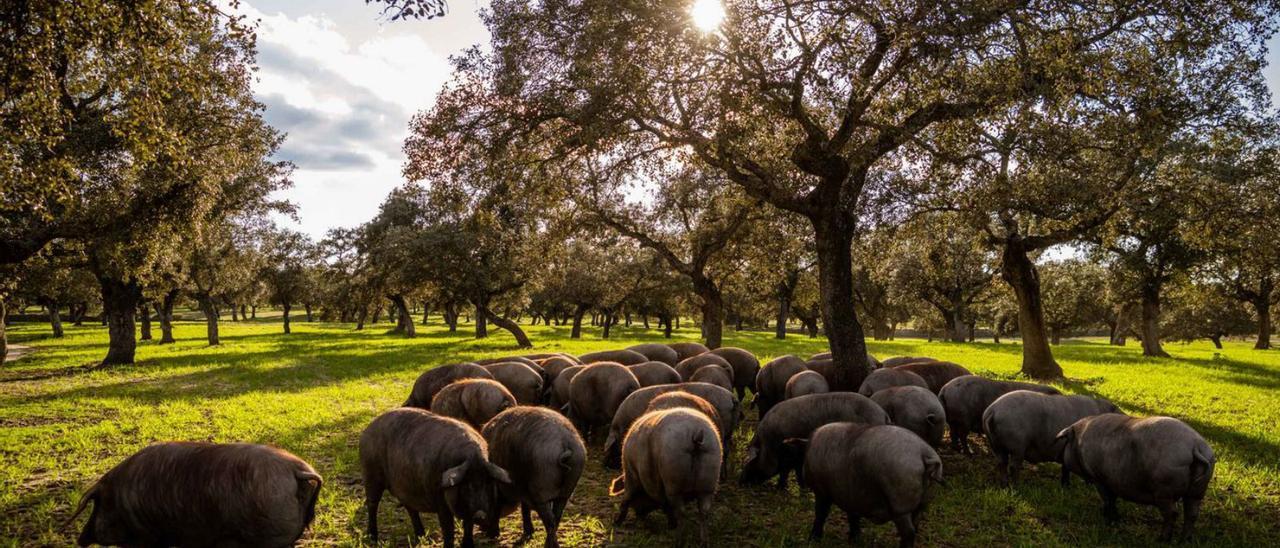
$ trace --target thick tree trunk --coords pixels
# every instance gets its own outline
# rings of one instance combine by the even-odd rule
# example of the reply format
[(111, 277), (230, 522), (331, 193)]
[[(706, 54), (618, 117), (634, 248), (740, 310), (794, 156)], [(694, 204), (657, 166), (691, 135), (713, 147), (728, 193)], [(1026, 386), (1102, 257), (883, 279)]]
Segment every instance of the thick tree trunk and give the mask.
[(572, 324), (570, 338), (573, 339), (577, 339), (581, 338), (581, 331), (582, 323), (585, 313), (585, 306), (581, 305), (577, 305), (573, 314)]
[(1142, 341), (1143, 355), (1153, 357), (1169, 357), (1168, 353), (1163, 350), (1160, 340), (1159, 324), (1160, 316), (1160, 287), (1158, 283), (1147, 282), (1142, 289), (1141, 316), (1142, 326)]
[(149, 306), (145, 302), (141, 302), (138, 309), (138, 313), (140, 332), (139, 340), (145, 341), (152, 340), (151, 322)]
[(381, 305), (375, 306), (373, 311), (372, 316), (369, 322), (371, 324), (376, 324), (380, 321), (382, 310)]
[(174, 289), (167, 292), (159, 303), (156, 303), (156, 311), (160, 325), (161, 333), (161, 337), (160, 344), (170, 344), (176, 342), (173, 333), (172, 320), (173, 322), (173, 310), (178, 294), (178, 290)]
[(840, 204), (832, 203), (825, 206), (829, 209), (811, 218), (815, 232), (822, 319), (835, 367), (831, 390), (856, 390), (870, 372), (863, 329), (858, 319), (854, 304), (851, 246), (854, 225), (839, 209)]
[(670, 339), (672, 336), (672, 320), (670, 316), (668, 316), (663, 320), (665, 324), (664, 331), (664, 338)]
[(430, 307), (428, 303), (424, 303), (423, 307), (422, 320), (422, 325), (428, 325), (429, 319)]
[(602, 339), (609, 339), (611, 328), (616, 321), (615, 316), (611, 313), (606, 314), (602, 314)]
[(1129, 320), (1131, 303), (1124, 303), (1117, 306), (1115, 324), (1112, 329), (1110, 344), (1117, 346), (1125, 346), (1127, 342), (1127, 332), (1129, 328)]
[(290, 316), (291, 308), (291, 304), (287, 301), (282, 302), (283, 318), (283, 332), (286, 334), (291, 334), (291, 320)]
[(787, 320), (791, 314), (791, 293), (787, 292), (780, 285), (778, 293), (778, 307), (775, 319), (775, 339), (785, 340), (786, 335), (786, 330)]
[(1050, 328), (1050, 340), (1052, 345), (1060, 345), (1060, 330), (1055, 328)]
[(416, 331), (412, 317), (405, 299), (402, 295), (392, 295), (388, 297), (394, 305), (397, 312), (398, 325), (396, 329), (401, 332), (407, 337), (412, 338), (416, 337)]
[(136, 282), (110, 279), (99, 277), (102, 292), (104, 311), (106, 316), (109, 337), (108, 352), (100, 365), (108, 366), (134, 363), (136, 350), (135, 315), (141, 296), (141, 288)]
[(53, 337), (58, 338), (64, 337), (64, 331), (59, 310), (59, 306), (57, 302), (50, 302), (45, 305), (48, 314), (48, 318), (51, 326)]
[(220, 344), (219, 327), (219, 316), (211, 297), (197, 295), (197, 302), (199, 307), (206, 319), (207, 341), (211, 346)]
[(361, 306), (357, 312), (356, 323), (356, 331), (363, 330), (368, 313), (368, 309), (367, 305), (363, 305), (365, 306)]
[(474, 303), (476, 311), (475, 330), (475, 338), (479, 339), (488, 337), (487, 322), (488, 319), (485, 313), (487, 309), (484, 305)]
[(646, 314), (642, 314), (641, 319), (642, 317), (643, 325), (645, 330), (650, 330), (650, 326), (649, 317), (647, 313)]
[(1209, 337), (1216, 349), (1221, 349), (1223, 348), (1221, 340), (1222, 335), (1216, 334)]
[(450, 332), (456, 332), (458, 323), (458, 314), (456, 304), (451, 302), (447, 302), (444, 307), (444, 314), (446, 323)]
[(1259, 288), (1258, 297), (1251, 301), (1257, 316), (1258, 333), (1254, 348), (1264, 350), (1272, 348), (1271, 341), (1272, 324), (1271, 311), (1272, 302), (1270, 296), (1275, 290), (1273, 281), (1269, 278), (1264, 278)]
[(313, 322), (313, 309), (312, 304), (308, 303), (304, 303), (304, 309), (306, 318), (306, 322), (311, 323)]
[(694, 289), (701, 301), (702, 323), (705, 345), (710, 349), (717, 349), (722, 345), (723, 322), (723, 298), (720, 289), (710, 280), (706, 278), (699, 278), (694, 280)]
[(819, 332), (817, 319), (816, 317), (802, 318), (802, 322), (805, 326), (809, 338), (816, 338)]
[(229, 307), (231, 311), (231, 320), (234, 322), (240, 321), (241, 317), (238, 312), (238, 308), (236, 304), (232, 303)]
[(1017, 298), (1019, 306), (1019, 329), (1022, 340), (1023, 359), (1021, 369), (1024, 374), (1036, 379), (1053, 379), (1062, 377), (1063, 371), (1052, 355), (1045, 329), (1040, 282), (1037, 269), (1028, 256), (1020, 240), (1006, 241), (1002, 251), (1001, 276), (1012, 288)]
[(518, 323), (498, 315), (487, 308), (477, 307), (477, 325), (481, 324), (486, 318), (491, 321), (498, 327), (507, 331), (514, 336), (520, 348), (530, 348), (533, 346), (531, 341), (526, 334), (520, 327)]
[(0, 297), (0, 365), (4, 364), (7, 358), (7, 332), (6, 328), (7, 320), (7, 305), (4, 299)]

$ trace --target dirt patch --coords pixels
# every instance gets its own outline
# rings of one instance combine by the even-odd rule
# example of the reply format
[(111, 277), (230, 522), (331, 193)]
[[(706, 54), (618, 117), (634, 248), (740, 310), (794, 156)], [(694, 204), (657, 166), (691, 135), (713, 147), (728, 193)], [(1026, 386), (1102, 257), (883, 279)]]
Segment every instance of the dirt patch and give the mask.
[(34, 348), (29, 346), (10, 344), (7, 348), (7, 352), (4, 362), (10, 362), (15, 361), (34, 352)]

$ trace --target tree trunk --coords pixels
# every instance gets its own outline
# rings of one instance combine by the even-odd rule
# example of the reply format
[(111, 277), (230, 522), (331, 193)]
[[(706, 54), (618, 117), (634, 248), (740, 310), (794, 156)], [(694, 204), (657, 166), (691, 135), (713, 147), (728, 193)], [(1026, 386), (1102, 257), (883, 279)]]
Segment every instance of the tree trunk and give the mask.
[(236, 304), (232, 303), (229, 307), (231, 311), (231, 317), (232, 321), (240, 321), (241, 316), (238, 313)]
[(577, 339), (581, 338), (581, 331), (582, 323), (585, 313), (585, 306), (581, 305), (577, 305), (574, 310), (570, 337), (572, 339)]
[(291, 304), (287, 301), (282, 302), (283, 316), (283, 332), (286, 334), (291, 334), (291, 325), (290, 318)]
[(476, 309), (475, 332), (475, 338), (479, 339), (488, 337), (487, 322), (488, 319), (485, 313), (487, 309), (484, 305), (473, 303)]
[(602, 322), (601, 321), (602, 329), (602, 339), (608, 339), (610, 334), (612, 325), (617, 321), (612, 313), (601, 314)]
[(1272, 326), (1270, 310), (1272, 303), (1270, 295), (1274, 292), (1274, 283), (1270, 277), (1263, 279), (1259, 287), (1258, 298), (1252, 301), (1258, 320), (1258, 333), (1254, 349), (1265, 350), (1271, 348), (1271, 336)]
[(1110, 341), (1110, 345), (1121, 346), (1125, 346), (1127, 342), (1127, 332), (1129, 327), (1130, 303), (1124, 303), (1117, 306), (1115, 324), (1112, 330), (1112, 335)]
[(152, 340), (151, 323), (149, 306), (144, 302), (140, 302), (138, 310), (138, 314), (140, 331), (140, 335), (139, 339), (145, 341)]
[(402, 332), (406, 337), (411, 338), (416, 337), (416, 331), (412, 317), (405, 299), (402, 295), (393, 295), (389, 297), (398, 312), (397, 314), (398, 322), (397, 330)]
[(1021, 371), (1032, 378), (1043, 379), (1061, 378), (1063, 374), (1062, 368), (1053, 357), (1046, 334), (1044, 319), (1040, 282), (1037, 269), (1027, 255), (1027, 251), (1022, 244), (1020, 238), (1005, 242), (1002, 250), (1001, 276), (1012, 288), (1017, 298), (1019, 306), (1019, 329), (1022, 340), (1022, 350), (1023, 358)]
[(1155, 282), (1146, 282), (1142, 290), (1141, 314), (1142, 328), (1142, 341), (1143, 355), (1153, 357), (1169, 357), (1168, 353), (1164, 351), (1161, 345), (1159, 329), (1160, 309), (1160, 285)]
[(791, 294), (788, 292), (784, 292), (782, 287), (779, 287), (778, 295), (778, 307), (775, 320), (775, 339), (784, 340), (786, 336), (787, 319), (791, 316)]
[(1221, 340), (1221, 334), (1216, 334), (1209, 337), (1216, 349), (1221, 349), (1223, 348)]
[(1060, 333), (1059, 329), (1054, 328), (1050, 328), (1050, 340), (1052, 345), (1060, 345)]
[(178, 289), (172, 289), (166, 293), (160, 302), (156, 304), (156, 310), (162, 335), (159, 344), (170, 344), (176, 342), (173, 333), (172, 325), (173, 315), (173, 310), (178, 294)]
[(632, 313), (629, 312), (625, 313), (625, 326), (630, 327), (632, 323), (632, 319), (631, 314)]
[[(256, 315), (257, 305), (255, 304), (250, 307), (251, 314), (250, 318), (256, 320)], [(245, 306), (241, 304), (240, 308), (242, 317), (244, 316)]]
[(649, 330), (650, 328), (649, 316), (646, 312), (645, 314), (642, 314), (641, 318), (643, 322), (643, 325), (645, 330)]
[(104, 310), (107, 320), (109, 339), (108, 352), (100, 365), (108, 366), (134, 363), (136, 350), (135, 315), (141, 296), (141, 287), (134, 281), (123, 281), (100, 277), (99, 281), (101, 286)]
[(382, 309), (381, 305), (375, 306), (369, 324), (377, 324), (381, 317)]
[(456, 304), (452, 302), (447, 302), (444, 306), (444, 312), (445, 320), (450, 332), (457, 332), (458, 314)]
[(506, 318), (497, 315), (487, 308), (477, 307), (477, 326), (484, 322), (486, 318), (491, 321), (498, 327), (507, 331), (514, 336), (520, 348), (530, 348), (533, 346), (531, 341), (520, 327), (518, 323)]
[(209, 296), (198, 296), (197, 297), (198, 304), (206, 319), (207, 336), (208, 344), (212, 346), (220, 344), (219, 328), (218, 321), (218, 314), (212, 300)]
[(313, 322), (313, 309), (312, 304), (308, 303), (304, 303), (304, 309), (306, 318), (306, 322), (309, 323)]
[(368, 305), (362, 305), (357, 312), (356, 325), (356, 331), (363, 330), (368, 313)]
[(815, 317), (810, 317), (808, 318), (802, 318), (802, 322), (805, 326), (809, 338), (816, 338), (819, 332), (817, 318)]
[(423, 308), (422, 321), (422, 325), (428, 325), (429, 315), (430, 311), (430, 307), (428, 303), (424, 303)]
[(0, 365), (4, 364), (7, 358), (7, 333), (6, 329), (7, 317), (7, 305), (2, 295), (0, 298)]
[(670, 316), (666, 316), (663, 320), (665, 324), (664, 331), (664, 338), (670, 339), (672, 336), (672, 320)]
[(851, 248), (854, 223), (840, 211), (839, 204), (833, 202), (827, 205), (821, 213), (811, 218), (815, 232), (822, 319), (834, 363), (834, 375), (830, 388), (835, 391), (856, 390), (870, 372), (863, 330), (854, 307), (854, 302)]
[(694, 289), (701, 301), (702, 323), (705, 345), (710, 349), (716, 349), (720, 347), (722, 342), (723, 322), (723, 300), (721, 291), (711, 280), (704, 277), (694, 279)]
[(88, 306), (87, 303), (77, 303), (74, 305), (74, 310), (72, 313), (72, 319), (73, 325), (78, 327), (83, 325), (83, 321), (84, 317), (87, 313)]
[(50, 302), (46, 304), (46, 309), (48, 313), (48, 318), (52, 329), (53, 337), (58, 338), (64, 337), (64, 330), (62, 324), (58, 303), (56, 302)]

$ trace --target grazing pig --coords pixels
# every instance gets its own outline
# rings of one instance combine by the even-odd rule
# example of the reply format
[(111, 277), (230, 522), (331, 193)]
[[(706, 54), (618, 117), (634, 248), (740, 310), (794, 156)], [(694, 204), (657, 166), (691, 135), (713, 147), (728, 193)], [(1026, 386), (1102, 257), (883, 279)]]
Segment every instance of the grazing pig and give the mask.
[(1190, 538), (1217, 459), (1210, 446), (1196, 431), (1181, 421), (1168, 417), (1134, 418), (1119, 414), (1102, 414), (1079, 420), (1058, 434), (1059, 443), (1063, 446), (1061, 459), (1066, 473), (1074, 472), (1096, 487), (1103, 500), (1105, 518), (1113, 522), (1119, 519), (1116, 498), (1158, 507), (1163, 519), (1162, 540), (1172, 540), (1177, 513), (1176, 503), (1182, 501), (1184, 516), (1182, 536)]
[(891, 368), (912, 363), (929, 362), (934, 362), (939, 360), (928, 357), (897, 356), (886, 359), (881, 362), (881, 367), (886, 368)]
[(434, 395), (450, 383), (460, 379), (471, 378), (493, 379), (493, 375), (486, 369), (474, 363), (458, 363), (439, 366), (423, 373), (415, 382), (409, 397), (403, 405), (405, 407), (414, 407), (422, 409), (430, 409)]
[(754, 403), (758, 406), (759, 417), (763, 418), (773, 406), (785, 399), (786, 386), (791, 377), (807, 369), (805, 362), (795, 355), (784, 355), (766, 363), (757, 376), (756, 381)]
[(829, 386), (832, 391), (847, 391), (852, 392), (858, 389), (868, 374), (863, 371), (852, 371), (845, 375), (838, 375), (836, 367), (833, 359), (825, 359), (813, 360), (806, 363), (807, 368), (820, 374), (827, 379)]
[(508, 472), (488, 460), (487, 444), (477, 431), (460, 421), (412, 408), (397, 408), (380, 415), (362, 432), (359, 442), (359, 454), (365, 490), (369, 537), (377, 543), (377, 511), (383, 492), (389, 490), (409, 515), (416, 538), (426, 534), (419, 513), (430, 512), (438, 516), (445, 548), (453, 547), (455, 529), (454, 518), (460, 518), (463, 526), (463, 547), (473, 547), (472, 525), (477, 522), (489, 532), (496, 534), (500, 509), (497, 498), (497, 485), (511, 483)]
[(662, 384), (670, 384), (682, 382), (677, 371), (672, 367), (661, 361), (651, 361), (639, 364), (628, 367), (636, 377), (642, 387), (652, 386)]
[(516, 398), (521, 405), (536, 405), (541, 402), (544, 384), (543, 376), (537, 371), (522, 363), (516, 362), (501, 362), (482, 366), (492, 374), (494, 379), (505, 386)]
[(710, 353), (721, 357), (730, 363), (733, 371), (732, 378), (737, 395), (740, 400), (745, 399), (746, 389), (755, 389), (755, 380), (760, 368), (759, 359), (749, 351), (734, 347), (724, 347), (709, 351)]
[(68, 524), (92, 503), (94, 507), (78, 539), (78, 545), (129, 546), (293, 546), (311, 523), (322, 480), (310, 465), (284, 450), (262, 445), (191, 442), (172, 442), (149, 445), (108, 471), (83, 495)]
[(450, 384), (436, 394), (430, 409), (433, 413), (461, 420), (478, 429), (495, 416), (504, 410), (517, 404), (517, 398), (503, 385), (496, 381), (485, 379), (464, 379)]
[(646, 362), (650, 360), (645, 355), (635, 351), (622, 349), (623, 350), (613, 350), (601, 351), (584, 354), (579, 357), (580, 361), (584, 364), (588, 364), (607, 362), (612, 362), (624, 365), (633, 365)]
[(569, 417), (579, 429), (583, 436), (590, 439), (590, 433), (599, 427), (609, 425), (618, 407), (627, 396), (640, 388), (639, 382), (626, 366), (611, 362), (603, 362), (589, 365), (575, 376), (570, 383), (569, 402)]
[(534, 359), (522, 356), (510, 356), (506, 357), (501, 357), (489, 358), (473, 361), (475, 363), (482, 366), (503, 363), (521, 363), (540, 371), (541, 367)]
[(709, 352), (709, 349), (703, 344), (695, 342), (680, 342), (676, 343), (670, 343), (667, 345), (677, 353), (677, 363), (690, 357)]
[(685, 510), (685, 504), (691, 502), (696, 506), (700, 541), (704, 545), (709, 545), (708, 524), (712, 502), (717, 491), (722, 461), (722, 446), (714, 424), (704, 414), (688, 409), (677, 408), (647, 413), (632, 426), (623, 443), (623, 474), (612, 481), (610, 496), (622, 495), (622, 501), (614, 525), (623, 523), (632, 505), (642, 517), (656, 507), (667, 515), (669, 527), (680, 528), (678, 544), (683, 544), (690, 515)]
[(680, 361), (680, 357), (677, 351), (669, 346), (659, 343), (645, 343), (629, 347), (626, 349), (645, 355), (648, 360), (661, 362), (673, 367)]
[(832, 359), (833, 355), (831, 351), (826, 351), (811, 355), (807, 361), (826, 360)]
[(928, 387), (935, 395), (941, 392), (942, 387), (955, 378), (972, 375), (966, 368), (951, 362), (935, 361), (910, 363), (892, 368), (898, 371), (907, 371), (917, 374), (928, 383)]
[(1033, 383), (995, 380), (975, 375), (968, 375), (955, 378), (944, 386), (938, 396), (944, 408), (949, 429), (952, 448), (958, 452), (974, 454), (967, 437), (970, 432), (982, 433), (982, 414), (991, 403), (1004, 394), (1017, 390), (1028, 390), (1048, 394), (1061, 394), (1056, 388)]
[(861, 519), (865, 518), (878, 525), (892, 520), (898, 530), (900, 547), (913, 547), (920, 524), (919, 517), (927, 505), (930, 482), (943, 483), (942, 462), (935, 450), (908, 430), (892, 425), (874, 426), (843, 422), (823, 426), (815, 430), (808, 440), (792, 440), (793, 444), (804, 446), (804, 481), (814, 491), (815, 513), (810, 539), (815, 541), (820, 539), (832, 504), (845, 511), (848, 517), (850, 542), (856, 542), (860, 534)]
[(704, 367), (715, 366), (725, 370), (732, 380), (733, 370), (732, 365), (725, 359), (717, 355), (709, 353), (706, 353), (683, 360), (676, 366), (676, 370), (684, 381), (689, 381), (697, 370)]
[(551, 408), (562, 411), (569, 402), (571, 382), (576, 375), (587, 367), (580, 364), (566, 368), (560, 371), (551, 387), (547, 399)]
[(733, 379), (727, 371), (718, 367), (701, 367), (694, 372), (689, 378), (689, 382), (702, 382), (716, 385), (732, 391), (735, 388)]
[(534, 533), (530, 512), (537, 512), (546, 533), (545, 548), (558, 546), (557, 532), (566, 504), (575, 490), (582, 473), (586, 456), (584, 443), (570, 422), (560, 415), (546, 408), (530, 407), (518, 407), (504, 411), (484, 426), (482, 434), (488, 444), (490, 461), (508, 472), (512, 482), (499, 488), (505, 507), (519, 503), (521, 511), (523, 538), (527, 539)]
[(705, 383), (691, 383), (686, 383), (654, 386), (643, 388), (629, 395), (618, 408), (611, 422), (609, 434), (604, 445), (603, 463), (606, 468), (618, 469), (621, 462), (622, 441), (632, 424), (647, 411), (653, 400), (665, 394), (673, 392), (685, 392), (699, 397), (710, 403), (717, 413), (717, 427), (720, 433), (725, 456), (728, 456), (732, 448), (732, 436), (741, 417), (739, 402), (732, 392), (722, 387)]
[(878, 391), (891, 387), (902, 386), (917, 386), (928, 390), (929, 385), (925, 379), (918, 375), (909, 371), (891, 368), (874, 370), (869, 374), (858, 389), (858, 393), (869, 397)]
[(784, 489), (789, 471), (798, 469), (802, 463), (801, 459), (784, 444), (788, 438), (807, 438), (817, 427), (834, 422), (855, 422), (874, 425), (889, 424), (889, 419), (883, 409), (866, 397), (853, 392), (834, 392), (797, 397), (778, 403), (759, 423), (755, 433), (748, 446), (747, 457), (741, 477), (741, 484), (762, 484), (775, 475), (779, 476), (778, 487)]
[(706, 399), (684, 391), (676, 390), (659, 395), (651, 401), (645, 413), (670, 409), (682, 408), (691, 409), (702, 413), (712, 420), (713, 424), (717, 425), (717, 432), (719, 432), (720, 417), (718, 411)]
[(522, 356), (540, 363), (548, 359), (555, 358), (562, 358), (571, 362), (576, 365), (581, 365), (581, 362), (573, 355), (561, 352), (557, 352), (553, 353), (529, 354)]
[[(1006, 483), (1016, 482), (1023, 461), (1034, 463), (1056, 461), (1061, 457), (1061, 448), (1056, 435), (1076, 421), (1085, 417), (1107, 413), (1119, 413), (1118, 408), (1109, 401), (1080, 395), (1055, 395), (1023, 390), (1016, 390), (999, 397), (984, 411), (982, 420), (984, 432), (994, 453), (1000, 459), (999, 468)], [(1065, 484), (1069, 476), (1064, 468), (1062, 479)]]
[(916, 434), (932, 446), (941, 446), (946, 422), (945, 411), (938, 397), (927, 389), (919, 386), (897, 386), (883, 389), (876, 392), (871, 396), (872, 400), (883, 408), (888, 415), (892, 424), (902, 427)]
[(562, 371), (572, 366), (579, 365), (576, 361), (564, 356), (552, 356), (541, 361), (540, 365), (542, 366), (544, 375), (546, 378), (546, 384), (549, 389), (554, 384), (555, 380)]
[(801, 396), (812, 394), (826, 393), (830, 391), (828, 383), (824, 377), (816, 372), (805, 370), (794, 375), (787, 381), (785, 391), (785, 399), (790, 399)]

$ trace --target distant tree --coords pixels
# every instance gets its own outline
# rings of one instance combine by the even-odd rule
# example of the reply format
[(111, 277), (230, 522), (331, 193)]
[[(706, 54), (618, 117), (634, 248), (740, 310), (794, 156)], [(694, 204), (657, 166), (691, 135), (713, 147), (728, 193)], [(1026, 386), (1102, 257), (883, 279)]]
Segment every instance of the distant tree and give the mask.
[(971, 306), (989, 287), (994, 277), (994, 263), (993, 258), (978, 236), (961, 222), (955, 214), (930, 214), (913, 219), (894, 233), (895, 246), (896, 286), (922, 300), (939, 313), (946, 338), (953, 342), (965, 342), (972, 316)]
[(24, 301), (34, 303), (45, 309), (48, 317), (53, 337), (59, 338), (64, 336), (63, 319), (60, 310), (66, 305), (73, 321), (78, 321), (85, 311), (78, 306), (95, 298), (98, 286), (92, 276), (82, 268), (83, 257), (78, 249), (62, 249), (33, 256), (20, 265), (22, 274), (14, 294)]
[(853, 293), (858, 314), (870, 324), (873, 337), (877, 340), (890, 340), (893, 336), (898, 324), (904, 323), (910, 319), (909, 307), (907, 301), (916, 297), (908, 295), (909, 290), (898, 283), (898, 273), (902, 267), (900, 260), (905, 258), (903, 253), (897, 253), (892, 230), (878, 229), (868, 233), (855, 244), (852, 252), (855, 256), (854, 263)]
[(1102, 267), (1084, 259), (1069, 259), (1039, 265), (1043, 295), (1045, 324), (1049, 328), (1051, 344), (1059, 344), (1062, 335), (1073, 329), (1082, 329), (1098, 323), (1103, 315), (1107, 304), (1104, 300), (1106, 275)]
[(1249, 334), (1255, 327), (1253, 319), (1245, 308), (1243, 302), (1225, 295), (1223, 289), (1201, 281), (1190, 280), (1175, 284), (1166, 294), (1167, 311), (1161, 326), (1161, 332), (1171, 341), (1190, 341), (1203, 338), (1211, 340), (1216, 348), (1222, 349), (1222, 339), (1228, 336)]
[(236, 302), (232, 295), (258, 278), (264, 266), (264, 258), (257, 248), (257, 236), (250, 227), (228, 223), (205, 226), (190, 237), (185, 267), (186, 293), (194, 300), (205, 318), (206, 326), (206, 337), (209, 345), (220, 345), (219, 322), (223, 305), (229, 305), (234, 308)]
[(283, 330), (286, 335), (291, 333), (291, 313), (293, 305), (300, 302), (308, 289), (309, 277), (309, 268), (319, 260), (318, 254), (314, 245), (306, 235), (296, 231), (276, 227), (272, 227), (262, 232), (260, 236), (262, 260), (260, 275), (266, 283), (269, 301), (281, 307), (283, 314)]

